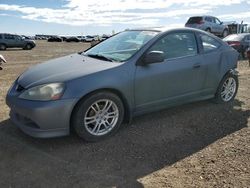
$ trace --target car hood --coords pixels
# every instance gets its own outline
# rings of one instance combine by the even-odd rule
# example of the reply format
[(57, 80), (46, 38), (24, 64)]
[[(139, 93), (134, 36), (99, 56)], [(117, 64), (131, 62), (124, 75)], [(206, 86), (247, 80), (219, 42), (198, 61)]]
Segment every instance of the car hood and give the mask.
[(30, 68), (21, 75), (20, 76), (17, 81), (22, 87), (27, 88), (42, 84), (60, 82), (64, 82), (87, 75), (101, 71), (113, 68), (122, 64), (121, 63), (104, 61), (92, 58), (78, 54), (73, 54), (67, 56), (47, 61), (47, 62), (40, 64)]

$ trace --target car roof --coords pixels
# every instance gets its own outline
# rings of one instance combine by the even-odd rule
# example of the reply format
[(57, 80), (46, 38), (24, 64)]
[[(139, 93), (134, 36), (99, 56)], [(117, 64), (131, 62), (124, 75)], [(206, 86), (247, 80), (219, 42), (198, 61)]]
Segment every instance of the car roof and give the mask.
[(6, 33), (0, 33), (2, 35), (16, 35), (21, 36), (17, 34)]
[(191, 31), (195, 32), (206, 33), (207, 35), (207, 32), (197, 29), (193, 28), (181, 27), (176, 28), (168, 27), (151, 27), (147, 28), (142, 28), (128, 29), (125, 31), (153, 31), (161, 33), (165, 32), (178, 31)]

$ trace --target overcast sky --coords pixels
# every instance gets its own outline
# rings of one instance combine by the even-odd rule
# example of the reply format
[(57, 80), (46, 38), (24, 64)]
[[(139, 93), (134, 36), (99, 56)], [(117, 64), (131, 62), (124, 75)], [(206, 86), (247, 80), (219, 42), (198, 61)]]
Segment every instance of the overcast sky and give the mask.
[(64, 34), (68, 35), (91, 34), (111, 34), (113, 29), (116, 32), (121, 31), (127, 28), (156, 26), (183, 27), (189, 16), (202, 15), (211, 15), (216, 16), (223, 21), (236, 21), (241, 22), (242, 20), (246, 23), (250, 23), (250, 0), (211, 0), (207, 1), (189, 0), (102, 0), (43, 0), (39, 1), (33, 0), (0, 0), (0, 32), (4, 32), (33, 35), (34, 34)]

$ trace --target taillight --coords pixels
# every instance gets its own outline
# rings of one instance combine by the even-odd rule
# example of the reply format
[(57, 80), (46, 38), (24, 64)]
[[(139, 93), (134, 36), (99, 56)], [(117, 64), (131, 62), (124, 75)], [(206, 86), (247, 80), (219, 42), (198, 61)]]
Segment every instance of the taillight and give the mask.
[(238, 41), (228, 41), (227, 43), (231, 46), (240, 46), (242, 44)]

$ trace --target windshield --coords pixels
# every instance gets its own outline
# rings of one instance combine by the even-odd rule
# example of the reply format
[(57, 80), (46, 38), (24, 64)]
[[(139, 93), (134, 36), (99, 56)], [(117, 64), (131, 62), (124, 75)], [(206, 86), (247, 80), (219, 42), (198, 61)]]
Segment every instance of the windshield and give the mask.
[(92, 48), (87, 51), (83, 54), (92, 57), (104, 57), (107, 59), (115, 61), (125, 61), (129, 59), (131, 57), (146, 43), (156, 35), (159, 33), (155, 31), (126, 31), (121, 33), (120, 33), (106, 40)]

